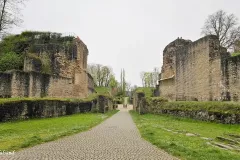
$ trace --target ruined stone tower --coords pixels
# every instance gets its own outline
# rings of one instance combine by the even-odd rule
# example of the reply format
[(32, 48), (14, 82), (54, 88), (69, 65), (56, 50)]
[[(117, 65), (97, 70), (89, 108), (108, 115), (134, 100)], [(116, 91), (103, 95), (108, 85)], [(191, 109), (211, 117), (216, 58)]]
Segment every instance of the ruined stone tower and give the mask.
[[(24, 61), (24, 71), (10, 71), (5, 73), (1, 73), (0, 76), (5, 78), (0, 78), (0, 97), (44, 97), (75, 98), (81, 98), (85, 97), (94, 92), (94, 84), (91, 75), (87, 73), (87, 63), (88, 51), (87, 47), (80, 38), (68, 37), (60, 37), (58, 33), (46, 33), (38, 32), (29, 33), (33, 38), (32, 43), (27, 52)], [(40, 41), (38, 37), (42, 37), (40, 36), (44, 37), (44, 41)]]
[(163, 52), (163, 64), (161, 73), (159, 78), (159, 88), (160, 96), (166, 97), (170, 100), (204, 101), (216, 101), (229, 100), (238, 101), (239, 97), (238, 96), (240, 92), (240, 64), (239, 57), (231, 57), (227, 50), (219, 45), (219, 42), (216, 36), (206, 36), (194, 42), (188, 41), (190, 40), (178, 39), (167, 45)]

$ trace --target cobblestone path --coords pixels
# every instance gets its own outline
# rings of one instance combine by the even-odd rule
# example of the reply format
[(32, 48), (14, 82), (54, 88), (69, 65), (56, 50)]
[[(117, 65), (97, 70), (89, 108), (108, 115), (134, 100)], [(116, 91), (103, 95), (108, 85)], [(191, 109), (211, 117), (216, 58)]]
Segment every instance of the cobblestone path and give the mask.
[(159, 149), (141, 138), (139, 132), (136, 127), (127, 109), (123, 109), (121, 108), (119, 112), (99, 125), (91, 129), (91, 130), (67, 137), (51, 142), (46, 143), (30, 148), (22, 150), (23, 151), (16, 152), (14, 156), (2, 157), (0, 155), (0, 159), (23, 160), (86, 160), (92, 160), (90, 159), (99, 160), (161, 160), (165, 160), (176, 159), (165, 152)]

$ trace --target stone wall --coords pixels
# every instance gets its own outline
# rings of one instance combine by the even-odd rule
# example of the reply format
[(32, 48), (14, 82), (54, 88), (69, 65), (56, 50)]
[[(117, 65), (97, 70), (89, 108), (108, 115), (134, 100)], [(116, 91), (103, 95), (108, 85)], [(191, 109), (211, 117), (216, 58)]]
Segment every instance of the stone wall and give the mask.
[[(194, 104), (192, 104), (188, 102), (167, 102), (167, 99), (159, 97), (151, 97), (146, 98), (143, 93), (135, 93), (134, 100), (134, 104), (133, 109), (140, 114), (152, 113), (153, 114), (165, 114), (172, 115), (180, 117), (186, 117), (194, 119), (196, 119), (204, 121), (209, 121), (227, 124), (240, 124), (240, 114), (238, 110), (240, 109), (240, 105), (236, 103), (217, 102), (213, 102), (210, 104), (204, 104), (210, 102), (194, 102)], [(205, 106), (208, 105), (208, 107)]]
[(159, 95), (160, 95), (164, 97), (166, 97), (170, 100), (175, 100), (176, 96), (175, 89), (176, 91), (175, 82), (175, 78), (173, 77), (172, 77), (165, 79), (161, 79), (159, 82), (159, 90), (160, 88)]
[[(30, 53), (25, 57), (24, 66), (24, 72), (28, 73), (33, 71), (36, 72), (43, 73), (43, 66), (40, 61), (41, 57), (48, 57), (50, 61), (49, 72), (52, 76), (46, 79), (48, 87), (48, 94), (52, 97), (65, 97), (69, 95), (71, 97), (75, 97), (80, 98), (89, 96), (89, 86), (92, 86), (91, 81), (87, 72), (87, 64), (88, 50), (86, 45), (79, 38), (75, 38), (71, 44), (72, 48), (72, 52), (66, 52), (65, 49), (56, 50), (56, 54), (55, 52), (46, 53), (46, 52), (34, 53)], [(31, 83), (30, 85), (36, 85), (36, 88), (30, 88), (30, 96), (34, 95), (40, 97), (41, 93), (41, 88), (40, 83), (44, 78), (39, 73), (38, 77), (32, 76), (30, 80), (25, 80)], [(17, 94), (21, 96), (25, 96), (28, 94)], [(50, 43), (45, 45), (51, 45)], [(48, 46), (44, 47), (48, 49)], [(19, 82), (23, 82), (20, 79)], [(15, 80), (17, 81), (18, 76)], [(37, 82), (34, 84), (33, 81)]]
[(44, 97), (67, 98), (77, 98), (86, 97), (85, 92), (83, 92), (83, 88), (85, 88), (87, 84), (84, 84), (84, 86), (81, 86), (81, 84), (75, 84), (73, 83), (74, 79), (59, 76), (55, 76), (47, 74), (44, 74), (37, 72), (10, 71), (7, 73), (1, 73), (0, 76), (0, 92), (1, 90), (0, 96), (3, 97)]
[(0, 98), (7, 98), (11, 97), (11, 87), (12, 75), (8, 73), (0, 73)]
[(176, 55), (176, 100), (196, 100), (200, 101), (219, 100), (221, 99), (221, 90), (220, 86), (221, 80), (221, 63), (220, 54), (218, 42), (216, 36), (209, 36), (201, 39), (188, 45), (188, 46), (179, 49)]
[[(218, 40), (216, 36), (206, 36), (194, 42), (188, 40), (178, 39), (169, 44), (165, 49), (164, 52), (162, 72), (160, 77), (159, 84), (160, 96), (166, 97), (170, 100), (197, 101), (216, 101), (229, 100), (228, 95), (231, 91), (231, 97), (237, 93), (233, 88), (239, 88), (239, 78), (238, 74), (234, 74), (238, 71), (237, 70), (233, 71), (236, 66), (239, 66), (239, 59), (235, 58), (234, 64), (230, 57), (230, 55), (224, 47), (220, 47)], [(231, 77), (236, 77), (234, 83), (227, 80), (226, 76), (228, 76), (230, 81)], [(234, 100), (233, 98), (230, 100)]]
[(90, 76), (92, 75), (88, 73), (88, 94), (90, 94), (95, 93), (94, 84), (94, 80), (92, 76)]
[(240, 56), (236, 56), (234, 57), (230, 57), (222, 61), (222, 69), (224, 73), (224, 83), (226, 87), (224, 96), (225, 96), (227, 100), (236, 101), (240, 101), (240, 65)]
[(22, 100), (15, 102), (8, 102), (4, 104), (0, 104), (0, 122), (6, 121), (23, 119), (36, 118), (58, 117), (61, 116), (87, 112), (97, 112), (104, 113), (106, 112), (114, 109), (112, 99), (109, 98), (104, 96), (100, 96), (91, 101), (85, 102), (72, 102), (68, 101), (52, 100)]

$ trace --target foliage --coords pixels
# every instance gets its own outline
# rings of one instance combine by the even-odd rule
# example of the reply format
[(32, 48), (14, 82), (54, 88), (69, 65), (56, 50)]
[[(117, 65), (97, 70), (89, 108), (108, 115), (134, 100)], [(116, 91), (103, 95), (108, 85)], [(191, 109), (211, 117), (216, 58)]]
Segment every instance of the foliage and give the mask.
[(113, 88), (117, 87), (118, 83), (117, 80), (116, 80), (114, 75), (110, 75), (109, 83), (109, 87)]
[(114, 97), (113, 101), (114, 101), (115, 104), (122, 104), (123, 102), (123, 97), (119, 96), (118, 97)]
[(107, 97), (111, 99), (113, 98), (111, 96), (104, 93), (94, 93), (96, 94), (92, 94), (85, 98), (78, 99), (74, 98), (54, 98), (50, 97), (38, 98), (25, 98), (21, 97), (17, 98), (0, 98), (0, 105), (3, 104), (9, 103), (13, 103), (27, 101), (60, 101), (81, 103), (82, 102), (92, 102), (92, 101), (97, 99), (99, 95)]
[(52, 141), (62, 137), (74, 134), (85, 131), (97, 125), (103, 121), (117, 112), (116, 110), (105, 113), (104, 115), (99, 113), (91, 113), (77, 114), (69, 116), (57, 117), (55, 118), (37, 119), (25, 121), (21, 121), (2, 123), (0, 126), (0, 133), (1, 137), (0, 150), (4, 150), (9, 151), (14, 150), (18, 150), (22, 148), (33, 146), (41, 143), (46, 142)]
[[(112, 85), (115, 86), (115, 82), (113, 82), (115, 79), (114, 75), (112, 71), (112, 68), (107, 66), (104, 66), (100, 64), (89, 64), (87, 70), (88, 68), (88, 71), (91, 75), (93, 78), (95, 85), (99, 87), (110, 87)], [(110, 83), (111, 81), (111, 84)]]
[(1, 56), (0, 57), (0, 71), (3, 71), (1, 72), (14, 69), (19, 69), (23, 68), (23, 57), (13, 52), (9, 52)]
[(175, 110), (192, 111), (203, 111), (214, 112), (224, 114), (240, 114), (240, 103), (234, 102), (223, 102), (213, 101), (205, 102), (187, 101), (178, 101), (174, 102), (168, 102), (163, 104), (165, 105), (161, 106), (160, 105), (161, 109)]
[(150, 87), (138, 87), (135, 92), (138, 93), (142, 92), (143, 93), (145, 94), (145, 97), (152, 97), (153, 95), (154, 88)]
[(221, 46), (228, 48), (234, 47), (233, 46), (233, 45), (240, 37), (240, 26), (238, 26), (238, 21), (237, 17), (233, 14), (228, 14), (224, 11), (222, 10), (220, 10), (216, 12), (209, 16), (205, 22), (204, 26), (202, 29), (202, 33), (206, 35), (216, 35), (218, 38)]
[[(197, 160), (224, 160), (228, 159), (235, 160), (239, 159), (239, 153), (234, 152), (221, 149), (208, 144), (208, 140), (201, 138), (206, 137), (214, 140), (218, 136), (222, 136), (228, 134), (240, 134), (240, 129), (239, 125), (234, 125), (220, 124), (189, 119), (187, 118), (181, 118), (172, 116), (147, 114), (141, 115), (131, 110), (131, 114), (140, 132), (142, 137), (158, 147), (165, 150), (169, 153), (182, 159)], [(190, 136), (186, 136), (186, 133), (191, 133), (196, 134), (201, 136), (196, 136), (192, 137)], [(171, 130), (172, 132), (168, 131)]]
[(30, 40), (26, 39), (28, 38), (21, 35), (11, 35), (6, 37), (0, 42), (0, 55), (10, 52), (15, 52), (17, 54), (21, 54), (25, 52), (23, 51), (25, 51), (28, 46), (29, 48)]
[(123, 69), (121, 69), (121, 76), (120, 79), (121, 77), (119, 88), (120, 92), (120, 94), (121, 92), (124, 97), (126, 93), (126, 83), (125, 74), (125, 70)]
[(153, 72), (141, 72), (140, 75), (142, 82), (142, 86), (145, 87), (155, 87), (157, 84), (159, 76), (159, 70), (156, 66), (153, 70)]
[[(47, 32), (29, 31), (25, 31), (18, 35), (12, 35), (5, 37), (2, 42), (1, 40), (0, 47), (0, 53), (4, 53), (12, 51), (18, 54), (23, 54), (27, 49), (29, 52), (36, 53), (45, 51), (45, 52), (57, 49), (62, 49), (70, 47), (72, 40), (73, 42), (74, 37), (70, 36), (65, 36), (64, 38), (61, 33)], [(54, 43), (55, 47), (52, 46)]]
[(232, 57), (239, 56), (240, 54), (240, 53), (232, 53), (231, 55)]
[[(0, 43), (0, 57), (3, 57), (10, 52), (14, 52), (22, 58), (26, 55), (36, 60), (42, 64), (42, 72), (45, 73), (50, 73), (50, 64), (51, 66), (50, 58), (50, 54), (56, 52), (56, 50), (62, 50), (66, 52), (64, 53), (72, 53), (74, 45), (72, 43), (74, 37), (70, 36), (67, 36), (63, 37), (62, 34), (58, 33), (47, 32), (29, 31), (25, 31), (18, 35), (11, 35), (4, 38)], [(21, 68), (22, 65), (23, 67), (23, 59), (22, 59), (21, 63), (17, 66), (13, 66), (9, 69)], [(35, 53), (42, 53), (40, 57)], [(4, 65), (8, 65), (7, 62), (6, 64), (2, 64)], [(4, 71), (3, 69), (0, 70)]]
[(94, 88), (97, 93), (100, 94), (106, 94), (111, 95), (111, 93), (110, 88), (106, 87), (96, 87)]
[(6, 34), (8, 30), (12, 28), (12, 27), (21, 23), (22, 21), (20, 14), (20, 6), (23, 6), (25, 0), (0, 0), (0, 38), (5, 34)]

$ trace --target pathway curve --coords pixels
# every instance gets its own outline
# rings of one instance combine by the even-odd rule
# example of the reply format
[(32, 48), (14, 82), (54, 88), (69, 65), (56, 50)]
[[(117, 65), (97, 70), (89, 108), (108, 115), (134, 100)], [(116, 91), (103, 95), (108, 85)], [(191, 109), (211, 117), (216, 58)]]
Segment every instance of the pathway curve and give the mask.
[(6, 157), (3, 159), (20, 160), (34, 160), (32, 159), (41, 160), (54, 160), (52, 159), (61, 160), (88, 160), (92, 159), (99, 160), (161, 160), (171, 160), (175, 158), (163, 151), (154, 146), (148, 142), (142, 139), (137, 128), (128, 112), (128, 109), (124, 109), (119, 105), (120, 111), (99, 125), (91, 129), (91, 130), (67, 137), (51, 142), (46, 143), (30, 148), (18, 152), (13, 156)]

